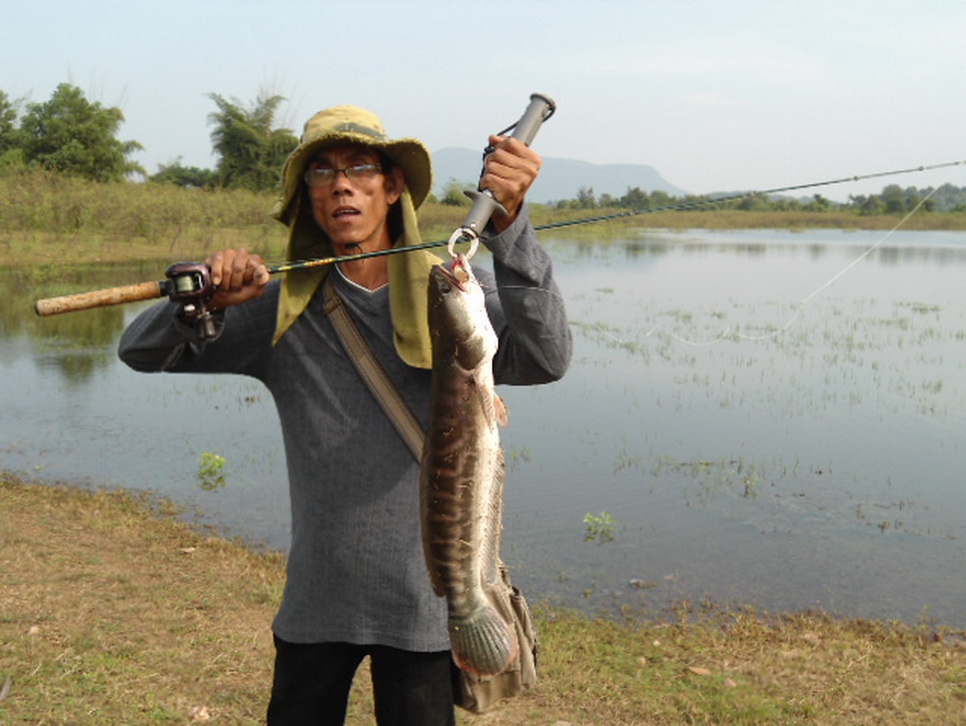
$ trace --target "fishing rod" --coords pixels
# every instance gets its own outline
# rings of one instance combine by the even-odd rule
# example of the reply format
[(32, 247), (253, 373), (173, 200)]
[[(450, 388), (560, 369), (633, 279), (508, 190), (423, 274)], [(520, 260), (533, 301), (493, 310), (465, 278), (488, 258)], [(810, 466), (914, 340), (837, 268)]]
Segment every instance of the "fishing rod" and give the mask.
[[(202, 263), (182, 262), (169, 266), (163, 280), (38, 300), (35, 305), (36, 314), (44, 316), (165, 297), (186, 306), (186, 312), (197, 312), (213, 292), (209, 269)], [(964, 165), (966, 161), (953, 161), (902, 169), (853, 175), (834, 179), (710, 197), (702, 197), (668, 205), (630, 210), (535, 226), (535, 232), (613, 220), (651, 213), (689, 210), (732, 201), (878, 178), (927, 171)], [(346, 255), (291, 261), (267, 267), (269, 275), (394, 254), (447, 246), (452, 255), (456, 243), (470, 242), (471, 252), (475, 250), (486, 224), (493, 212), (501, 208), (489, 191), (466, 191), (474, 201), (474, 206), (462, 224), (449, 239), (422, 243), (415, 245)], [(555, 109), (553, 100), (533, 93), (530, 105), (514, 131), (514, 136), (529, 144), (542, 122), (551, 116)]]
[[(754, 197), (760, 197), (793, 191), (911, 173), (928, 171), (962, 165), (966, 165), (964, 160), (915, 167), (890, 171), (870, 173), (817, 182), (792, 185), (756, 191), (749, 191), (710, 197), (701, 197), (681, 202), (655, 207), (643, 208), (533, 226), (536, 232), (607, 221), (645, 214), (672, 211), (682, 211)], [(438, 240), (405, 247), (400, 247), (348, 255), (293, 261), (268, 267), (269, 274), (274, 274), (313, 267), (433, 248), (453, 245), (453, 237), (448, 240)], [(466, 233), (466, 221), (456, 232)], [(456, 239), (456, 241), (471, 241), (468, 235)], [(471, 220), (475, 214), (471, 211), (466, 220)], [(476, 195), (479, 193), (467, 191), (466, 195)]]
[[(461, 242), (469, 242), (471, 247), (467, 257), (472, 257), (476, 250), (482, 233), (493, 213), (497, 211), (507, 215), (507, 210), (498, 202), (489, 189), (477, 190), (468, 190), (463, 193), (473, 200), (473, 205), (462, 223), (446, 241), (436, 241), (403, 247), (386, 249), (341, 256), (289, 262), (269, 267), (267, 271), (271, 274), (405, 252), (429, 249), (447, 245), (451, 255), (455, 256), (454, 245)], [(527, 146), (531, 144), (542, 123), (551, 117), (556, 109), (555, 103), (549, 97), (539, 94), (532, 94), (527, 108), (520, 120), (496, 135), (501, 136), (512, 130), (511, 137), (519, 140)], [(484, 151), (484, 160), (494, 149), (488, 146)]]
[[(195, 320), (203, 337), (212, 338), (216, 330), (207, 303), (214, 292), (209, 269), (205, 264), (196, 262), (181, 262), (169, 266), (165, 272), (166, 279), (39, 300), (34, 304), (37, 315), (45, 316), (165, 297), (181, 304), (187, 317)], [(464, 221), (447, 241), (429, 243), (348, 255), (288, 262), (268, 267), (269, 275), (396, 253), (448, 245), (450, 253), (455, 256), (455, 243), (470, 242), (469, 257), (476, 251), (483, 230), (494, 212), (507, 213), (488, 188), (465, 192), (474, 202)], [(556, 103), (546, 95), (533, 93), (524, 113), (520, 119), (499, 133), (500, 137), (511, 131), (511, 136), (529, 146), (541, 126), (556, 110)], [(486, 147), (484, 158), (495, 149)]]
[(581, 225), (652, 213), (672, 211), (683, 211), (722, 203), (807, 189), (911, 173), (928, 171), (962, 165), (966, 165), (966, 160), (947, 162), (895, 170), (856, 175), (823, 181), (777, 187), (763, 190), (739, 192), (708, 197), (700, 197), (657, 207), (650, 207), (553, 223), (534, 227), (536, 231)]

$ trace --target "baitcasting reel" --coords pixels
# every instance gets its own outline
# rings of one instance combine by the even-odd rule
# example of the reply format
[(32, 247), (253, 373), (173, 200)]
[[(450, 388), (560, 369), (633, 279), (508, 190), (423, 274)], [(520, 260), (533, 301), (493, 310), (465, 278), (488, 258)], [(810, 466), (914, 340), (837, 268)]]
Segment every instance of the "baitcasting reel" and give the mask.
[(182, 304), (182, 318), (192, 322), (202, 340), (212, 340), (216, 334), (214, 319), (207, 305), (214, 291), (208, 267), (204, 263), (181, 262), (171, 265), (165, 272), (166, 280), (164, 292), (171, 301)]

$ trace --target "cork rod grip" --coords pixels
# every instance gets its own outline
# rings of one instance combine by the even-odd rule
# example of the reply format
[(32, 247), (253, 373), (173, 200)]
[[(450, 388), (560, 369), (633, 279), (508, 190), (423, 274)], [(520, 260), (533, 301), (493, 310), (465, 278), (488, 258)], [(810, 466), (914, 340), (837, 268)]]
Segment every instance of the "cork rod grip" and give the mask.
[(155, 281), (64, 296), (38, 300), (35, 305), (36, 313), (41, 316), (47, 316), (99, 307), (103, 307), (149, 299), (159, 298), (167, 294), (161, 289), (165, 281), (159, 282)]

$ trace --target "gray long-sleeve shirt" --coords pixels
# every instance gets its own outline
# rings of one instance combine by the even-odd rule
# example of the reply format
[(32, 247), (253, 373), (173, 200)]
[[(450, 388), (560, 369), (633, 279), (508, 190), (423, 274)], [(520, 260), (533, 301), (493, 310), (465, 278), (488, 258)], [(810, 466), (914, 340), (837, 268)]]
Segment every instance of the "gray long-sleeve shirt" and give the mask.
[[(448, 650), (445, 601), (432, 592), (422, 552), (419, 517), (419, 466), (353, 366), (323, 310), (322, 290), (276, 345), (272, 346), (280, 284), (273, 280), (261, 298), (227, 309), (216, 340), (203, 344), (176, 318), (177, 306), (165, 301), (145, 311), (126, 329), (119, 346), (120, 359), (136, 370), (246, 374), (262, 381), (271, 392), (279, 412), (287, 459), (292, 515), (292, 539), (283, 602), (272, 627), (277, 636), (291, 642), (344, 642), (385, 645), (416, 651)], [(554, 381), (565, 373), (572, 350), (562, 298), (552, 278), (551, 263), (524, 214), (507, 230), (486, 243), (493, 255), (493, 273), (477, 270), (500, 346), (493, 365), (496, 383), (530, 384)], [(406, 365), (395, 353), (387, 287), (369, 292), (334, 272), (335, 286), (380, 363), (423, 424), (428, 424), (431, 372)]]

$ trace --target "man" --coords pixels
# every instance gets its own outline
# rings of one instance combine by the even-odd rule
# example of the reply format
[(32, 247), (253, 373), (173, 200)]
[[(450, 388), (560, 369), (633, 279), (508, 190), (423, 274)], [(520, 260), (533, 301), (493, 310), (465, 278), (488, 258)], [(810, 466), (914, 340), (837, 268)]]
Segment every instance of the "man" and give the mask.
[[(137, 371), (239, 372), (262, 380), (276, 399), (285, 441), (292, 511), (292, 539), (283, 602), (273, 625), (277, 652), (268, 724), (343, 724), (349, 689), (358, 663), (369, 654), (378, 724), (454, 724), (446, 603), (432, 592), (421, 547), (418, 484), (419, 465), (354, 368), (324, 312), (323, 280), (327, 275), (382, 366), (423, 424), (427, 425), (430, 400), (430, 347), (426, 308), (428, 270), (438, 259), (422, 250), (288, 273), (283, 283), (273, 282), (260, 258), (240, 250), (220, 250), (206, 259), (216, 290), (211, 301), (217, 337), (205, 342), (179, 307), (166, 301), (142, 313), (124, 333), (118, 354)], [(301, 141), (283, 168), (283, 192), (274, 214), (290, 228), (289, 259), (351, 254), (419, 243), (415, 211), (431, 190), (431, 157), (420, 141), (388, 138), (375, 114), (345, 105), (319, 112), (307, 122)], [(569, 365), (571, 342), (561, 297), (552, 277), (550, 259), (538, 243), (527, 216), (525, 196), (540, 168), (539, 156), (515, 139), (490, 137), (495, 150), (487, 159), (480, 187), (490, 189), (509, 213), (493, 218), (489, 246), (495, 272), (478, 271), (500, 344), (494, 365), (496, 383), (531, 384), (557, 380)]]

